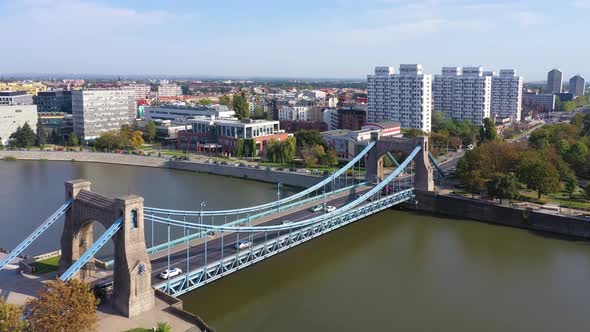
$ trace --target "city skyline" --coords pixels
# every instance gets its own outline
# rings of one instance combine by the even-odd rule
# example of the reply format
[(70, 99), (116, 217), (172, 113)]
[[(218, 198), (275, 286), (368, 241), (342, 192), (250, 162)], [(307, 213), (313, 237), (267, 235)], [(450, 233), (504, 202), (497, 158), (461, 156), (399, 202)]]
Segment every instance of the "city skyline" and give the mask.
[[(0, 29), (19, 32), (6, 34), (2, 37), (11, 50), (0, 55), (0, 73), (74, 73), (119, 75), (251, 77), (338, 78), (362, 79), (372, 72), (372, 67), (392, 63), (423, 63), (425, 73), (437, 74), (443, 66), (483, 66), (487, 71), (514, 68), (528, 81), (544, 81), (550, 68), (559, 68), (567, 78), (578, 74), (589, 78), (590, 70), (586, 69), (584, 44), (575, 41), (571, 31), (582, 30), (584, 17), (590, 14), (590, 0), (573, 0), (557, 3), (546, 1), (499, 1), (425, 0), (417, 1), (395, 0), (372, 0), (361, 3), (350, 0), (331, 0), (317, 3), (305, 0), (294, 6), (263, 0), (254, 3), (201, 1), (197, 4), (181, 0), (164, 5), (160, 2), (131, 0), (117, 2), (108, 0), (24, 0), (0, 4)], [(556, 44), (568, 46), (567, 58)]]

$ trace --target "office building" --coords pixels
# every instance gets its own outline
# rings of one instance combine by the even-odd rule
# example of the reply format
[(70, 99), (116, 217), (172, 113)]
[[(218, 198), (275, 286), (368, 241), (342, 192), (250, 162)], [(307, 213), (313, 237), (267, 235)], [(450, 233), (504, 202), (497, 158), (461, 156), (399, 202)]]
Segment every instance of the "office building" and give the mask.
[(422, 65), (415, 64), (409, 65), (401, 64), (399, 74), (395, 73), (392, 67), (376, 67), (374, 75), (368, 75), (368, 103), (367, 122), (394, 121), (400, 123), (402, 128), (416, 128), (428, 133), (431, 130), (432, 92), (432, 76), (423, 73)]
[(209, 117), (198, 117), (187, 120), (188, 130), (177, 132), (177, 146), (179, 150), (186, 150), (234, 155), (237, 153), (237, 141), (240, 139), (247, 140), (253, 140), (255, 145), (255, 156), (259, 156), (265, 154), (270, 140), (285, 140), (290, 136), (281, 130), (279, 121), (256, 120), (246, 119), (239, 120), (235, 119), (217, 119)]
[(24, 91), (0, 91), (0, 142), (3, 145), (7, 145), (10, 137), (17, 129), (18, 127), (22, 127), (25, 123), (28, 123), (32, 130), (36, 131), (38, 118), (37, 113), (37, 106), (32, 103), (32, 96)]
[(561, 93), (562, 91), (562, 85), (563, 75), (561, 71), (557, 69), (552, 69), (554, 70), (549, 71), (547, 81), (546, 93)]
[(131, 89), (93, 89), (89, 90), (76, 90), (72, 91), (72, 108), (74, 131), (79, 138), (86, 140), (93, 140), (100, 136), (101, 133), (112, 130), (120, 129), (123, 124), (130, 124), (135, 120), (136, 111), (135, 92)]
[(71, 91), (46, 91), (44, 92), (39, 92), (35, 99), (37, 107), (39, 113), (46, 113), (55, 112), (71, 114), (72, 112), (72, 102)]
[(449, 118), (460, 120), (467, 120), (478, 125), (482, 124), (484, 118), (489, 118), (491, 110), (491, 99), (492, 77), (484, 75), (484, 71), (482, 67), (443, 67), (441, 75), (435, 75), (433, 85), (434, 111), (442, 112)]
[(583, 96), (585, 93), (585, 80), (582, 76), (578, 75), (574, 75), (569, 81), (569, 92), (573, 94), (575, 96), (573, 97)]
[(178, 97), (182, 96), (182, 91), (181, 87), (175, 84), (171, 84), (167, 83), (165, 84), (160, 84), (158, 87), (158, 98), (163, 97)]
[(339, 122), (338, 111), (337, 109), (333, 108), (327, 108), (323, 110), (322, 122), (326, 124), (328, 130), (333, 130), (338, 129)]
[(498, 118), (510, 118), (514, 121), (521, 121), (522, 105), (523, 79), (521, 76), (517, 76), (515, 70), (511, 69), (503, 69), (498, 76), (492, 76), (491, 105), (491, 117)]
[(528, 112), (534, 111), (539, 112), (549, 112), (555, 110), (556, 100), (556, 94), (526, 93), (523, 93), (523, 105), (524, 109)]
[(160, 106), (147, 106), (143, 108), (146, 121), (153, 120), (170, 120), (175, 123), (184, 123), (186, 119), (187, 119), (199, 116), (206, 116), (218, 118), (228, 118), (235, 117), (235, 112), (224, 105), (213, 105), (207, 106), (203, 105), (193, 106), (165, 105)]

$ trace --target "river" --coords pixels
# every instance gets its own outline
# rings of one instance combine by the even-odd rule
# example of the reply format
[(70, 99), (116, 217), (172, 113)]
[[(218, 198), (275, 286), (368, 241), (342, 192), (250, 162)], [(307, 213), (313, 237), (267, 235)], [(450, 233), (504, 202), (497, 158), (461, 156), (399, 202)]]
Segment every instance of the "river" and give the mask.
[[(527, 231), (462, 220), (456, 220), (391, 210), (368, 218), (222, 279), (182, 297), (186, 309), (198, 314), (219, 331), (562, 331), (587, 331), (590, 324), (590, 292), (587, 286), (590, 276), (590, 244), (542, 236)], [(245, 206), (276, 199), (276, 186), (236, 179), (171, 170), (68, 162), (0, 161), (0, 247), (12, 247), (63, 201), (63, 182), (77, 177), (92, 180), (96, 191), (111, 195), (136, 193), (145, 197), (146, 205), (180, 208), (195, 208), (203, 199), (211, 209)], [(61, 225), (55, 225), (29, 253), (57, 249)]]

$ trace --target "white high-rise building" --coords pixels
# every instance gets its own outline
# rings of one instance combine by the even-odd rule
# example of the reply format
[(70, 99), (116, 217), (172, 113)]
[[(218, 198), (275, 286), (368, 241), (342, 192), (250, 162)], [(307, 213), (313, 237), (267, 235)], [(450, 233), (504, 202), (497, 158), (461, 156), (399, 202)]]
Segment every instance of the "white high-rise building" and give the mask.
[(131, 88), (135, 91), (135, 99), (138, 100), (147, 98), (150, 94), (150, 86), (146, 84), (131, 84), (126, 87)]
[(442, 71), (442, 75), (435, 75), (433, 85), (434, 111), (442, 112), (449, 118), (460, 120), (467, 120), (479, 125), (483, 123), (483, 119), (490, 117), (491, 105), (491, 97), (492, 77), (484, 75), (484, 71), (482, 67), (443, 67)]
[(100, 136), (101, 133), (111, 130), (119, 130), (123, 124), (131, 124), (135, 118), (136, 112), (135, 91), (132, 89), (97, 89), (95, 90), (76, 90), (72, 91), (72, 105), (73, 123), (74, 131), (77, 136), (85, 140), (93, 140)]
[(368, 122), (393, 121), (400, 123), (402, 128), (416, 128), (429, 133), (431, 129), (432, 95), (432, 76), (423, 74), (422, 65), (416, 64), (401, 64), (399, 74), (395, 73), (392, 67), (376, 67), (374, 75), (368, 75), (368, 107), (367, 118)]
[(38, 117), (37, 110), (37, 105), (33, 104), (32, 96), (23, 91), (0, 91), (0, 142), (3, 146), (7, 144), (11, 135), (16, 131), (18, 127), (22, 127), (26, 123), (28, 123), (32, 130), (36, 131)]
[(492, 86), (491, 113), (491, 117), (510, 118), (514, 121), (521, 121), (523, 85), (523, 77), (517, 76), (514, 69), (503, 69), (498, 76), (492, 76)]
[(158, 97), (178, 97), (182, 96), (182, 91), (181, 87), (175, 84), (161, 83), (158, 87)]

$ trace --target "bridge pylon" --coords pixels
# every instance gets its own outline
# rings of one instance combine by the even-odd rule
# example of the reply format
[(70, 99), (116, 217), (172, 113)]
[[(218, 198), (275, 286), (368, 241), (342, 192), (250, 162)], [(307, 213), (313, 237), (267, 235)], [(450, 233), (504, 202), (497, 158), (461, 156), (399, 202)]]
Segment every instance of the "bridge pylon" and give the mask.
[(421, 136), (414, 138), (403, 138), (383, 137), (378, 133), (371, 133), (371, 140), (377, 142), (374, 148), (368, 152), (366, 160), (366, 181), (370, 181), (371, 183), (378, 182), (384, 179), (383, 164), (383, 159), (387, 153), (394, 151), (397, 152), (410, 153), (416, 146), (421, 145), (422, 149), (414, 159), (414, 169), (415, 173), (414, 184), (415, 189), (425, 191), (434, 191), (434, 183), (433, 168), (430, 164), (429, 159), (429, 145), (428, 137)]
[[(107, 230), (118, 218), (123, 217), (122, 227), (112, 238), (114, 245), (114, 256), (113, 289), (111, 300), (113, 308), (121, 314), (128, 317), (135, 316), (150, 309), (154, 306), (154, 291), (151, 284), (151, 265), (146, 248), (144, 231), (143, 198), (135, 195), (131, 195), (115, 198), (111, 198), (91, 191), (91, 182), (83, 180), (73, 180), (65, 183), (66, 199), (73, 199), (72, 208), (66, 213), (64, 226), (61, 239), (61, 246), (62, 254), (60, 262), (60, 268), (67, 268), (82, 256), (93, 244), (93, 221), (102, 224)], [(92, 263), (89, 263), (74, 276), (83, 279), (93, 274)]]

